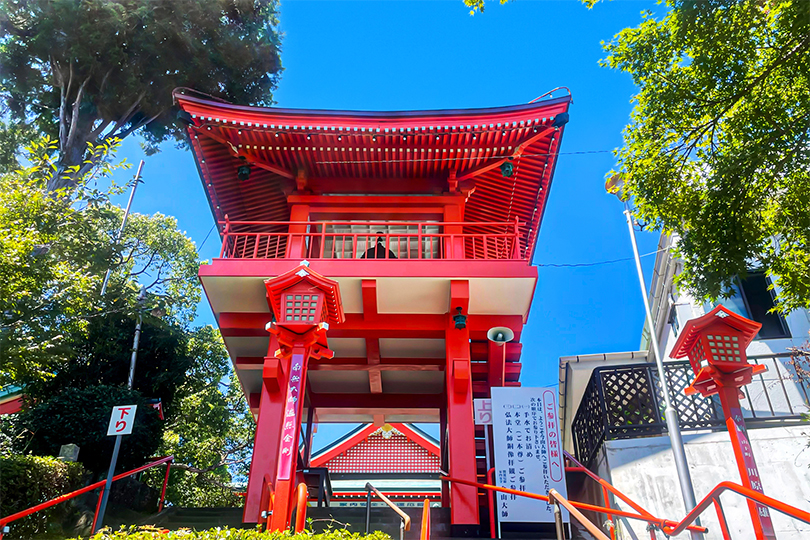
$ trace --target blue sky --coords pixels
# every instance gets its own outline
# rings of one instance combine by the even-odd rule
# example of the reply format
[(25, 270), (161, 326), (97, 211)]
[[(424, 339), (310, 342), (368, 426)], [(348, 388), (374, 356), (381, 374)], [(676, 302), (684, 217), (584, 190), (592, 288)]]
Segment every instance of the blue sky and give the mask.
[[(643, 306), (632, 261), (578, 268), (553, 268), (543, 264), (590, 263), (632, 256), (620, 201), (604, 193), (604, 178), (615, 162), (611, 151), (621, 144), (621, 131), (628, 121), (635, 88), (627, 75), (597, 65), (604, 56), (600, 43), (609, 40), (621, 29), (639, 24), (642, 9), (655, 9), (653, 2), (619, 1), (600, 3), (590, 11), (578, 1), (514, 1), (505, 5), (489, 0), (485, 13), (471, 16), (461, 1), (328, 1), (287, 0), (281, 5), (282, 63), (285, 69), (274, 97), (279, 107), (384, 110), (490, 107), (525, 103), (557, 86), (570, 87), (573, 103), (534, 259), (541, 268), (529, 322), (523, 334), (523, 385), (528, 386), (555, 385), (559, 356), (637, 349), (643, 322)], [(177, 217), (180, 228), (200, 245), (214, 224), (190, 153), (165, 144), (162, 153), (146, 158), (143, 183), (137, 194), (132, 210), (143, 213), (159, 212)], [(135, 137), (124, 142), (121, 155), (135, 164), (144, 156)], [(200, 256), (210, 259), (219, 253), (219, 237), (214, 231), (204, 245)], [(657, 234), (639, 234), (640, 251), (645, 254), (656, 250)], [(206, 303), (199, 309), (199, 323), (215, 322)], [(318, 447), (337, 431), (320, 429)], [(654, 257), (643, 259), (648, 282)], [(123, 182), (133, 173), (117, 174)]]

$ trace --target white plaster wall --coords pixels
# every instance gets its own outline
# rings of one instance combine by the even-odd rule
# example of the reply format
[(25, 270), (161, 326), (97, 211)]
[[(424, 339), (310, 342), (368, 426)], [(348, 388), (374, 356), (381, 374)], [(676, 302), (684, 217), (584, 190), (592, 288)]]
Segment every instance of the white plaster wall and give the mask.
[[(685, 513), (668, 438), (657, 437), (641, 439), (607, 441), (605, 447), (610, 479), (615, 486), (655, 516), (678, 521), (684, 517)], [(770, 496), (806, 511), (810, 511), (810, 450), (806, 447), (810, 434), (810, 426), (795, 426), (748, 430), (765, 493)], [(701, 500), (715, 486), (723, 480), (740, 481), (728, 434), (724, 432), (713, 433), (685, 434), (687, 457), (697, 499)], [(736, 540), (754, 539), (745, 498), (727, 491), (721, 499), (732, 538)], [(770, 511), (778, 540), (805, 540), (810, 538), (810, 525), (789, 518), (775, 511)], [(624, 540), (649, 539), (643, 522), (619, 518), (617, 538)], [(722, 540), (715, 511), (710, 507), (702, 516), (702, 523), (710, 529), (706, 540)], [(616, 506), (628, 511), (633, 510), (616, 500)], [(689, 533), (681, 533), (676, 539), (689, 539)], [(657, 538), (664, 539), (664, 535), (659, 530)]]

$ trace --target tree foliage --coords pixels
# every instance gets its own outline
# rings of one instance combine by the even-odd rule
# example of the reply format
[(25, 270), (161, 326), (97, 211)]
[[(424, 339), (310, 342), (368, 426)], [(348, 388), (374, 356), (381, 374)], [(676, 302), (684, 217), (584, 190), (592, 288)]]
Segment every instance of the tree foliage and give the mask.
[[(247, 478), (252, 447), (255, 424), (232, 368), (220, 334), (211, 326), (198, 328), (189, 341), (189, 354), (195, 361), (183, 385), (178, 388), (176, 406), (167, 421), (159, 453), (176, 456), (166, 498), (177, 506), (239, 506), (243, 500), (235, 495), (230, 483)], [(157, 481), (160, 475), (158, 471), (151, 473)]]
[(20, 413), (15, 427), (31, 435), (16, 438), (16, 451), (39, 455), (58, 455), (61, 445), (76, 444), (80, 449), (78, 460), (89, 470), (99, 473), (107, 470), (115, 439), (106, 435), (112, 408), (117, 405), (133, 404), (138, 406), (132, 433), (122, 440), (118, 471), (122, 471), (134, 468), (144, 463), (144, 459), (154, 455), (160, 443), (162, 423), (156, 410), (150, 406), (140, 393), (122, 386), (96, 385), (83, 388), (63, 388), (59, 394)]
[(805, 1), (736, 2), (723, 0), (667, 1), (667, 14), (658, 18), (647, 12), (640, 26), (622, 30), (606, 48), (609, 55), (603, 64), (630, 74), (639, 88), (631, 123), (624, 132), (624, 147), (618, 151), (618, 171), (626, 180), (626, 194), (632, 196), (637, 218), (681, 237), (676, 252), (685, 265), (679, 283), (699, 297), (714, 299), (728, 294), (734, 276), (744, 277), (754, 261), (760, 261), (777, 285), (778, 309), (785, 311), (810, 306), (810, 85), (810, 3)]
[[(81, 464), (64, 461), (49, 457), (9, 455), (0, 451), (0, 515), (8, 516), (82, 487), (88, 475)], [(11, 523), (10, 530), (4, 537), (9, 539), (26, 538), (40, 538), (49, 533), (57, 535), (61, 532), (61, 521), (70, 509), (69, 505), (60, 504)]]
[[(322, 533), (315, 533), (306, 530), (300, 533), (292, 533), (288, 531), (262, 531), (257, 528), (251, 529), (230, 529), (217, 527), (213, 529), (198, 531), (187, 529), (170, 534), (173, 536), (181, 537), (185, 540), (326, 540), (392, 540), (389, 535), (381, 531), (373, 531), (367, 534), (352, 532), (345, 528), (335, 528)], [(149, 526), (137, 527), (133, 526), (115, 531), (106, 528), (91, 536), (89, 540), (164, 540), (168, 531), (158, 528)]]
[[(48, 192), (47, 185), (57, 173), (55, 141), (45, 140), (30, 147), (31, 167), (0, 176), (0, 384), (24, 384), (52, 376), (57, 361), (73, 353), (68, 338), (75, 342), (85, 335), (90, 320), (115, 313), (132, 314), (145, 307), (173, 324), (187, 325), (192, 319), (201, 294), (196, 278), (198, 259), (194, 243), (178, 230), (174, 217), (132, 214), (120, 242), (113, 241), (121, 222), (122, 210), (109, 202), (109, 196), (119, 188), (99, 188), (114, 167), (109, 162), (112, 147), (105, 146), (93, 148), (99, 164), (79, 180), (77, 187)], [(101, 282), (108, 267), (113, 270), (106, 298), (99, 298)], [(135, 299), (142, 285), (150, 293), (147, 306), (138, 306)]]
[(172, 110), (172, 89), (184, 87), (240, 103), (268, 105), (280, 71), (277, 0), (82, 0), (1, 0), (0, 5), (0, 92), (6, 111), (16, 126), (28, 124), (59, 141), (59, 165), (61, 174), (52, 176), (49, 189), (75, 184), (93, 164), (88, 162), (87, 143), (99, 144), (141, 130), (148, 149), (154, 150), (158, 143), (180, 132)]
[[(226, 505), (239, 503), (229, 486), (234, 476), (246, 475), (253, 436), (253, 421), (232, 370), (221, 337), (212, 326), (192, 327), (201, 290), (196, 274), (199, 264), (195, 245), (177, 229), (176, 221), (168, 216), (131, 214), (120, 241), (114, 242), (123, 212), (108, 199), (122, 188), (107, 186), (114, 147), (98, 147), (97, 165), (73, 187), (47, 191), (48, 180), (57, 173), (55, 142), (47, 140), (33, 144), (29, 157), (32, 167), (0, 176), (0, 377), (3, 383), (23, 385), (32, 407), (2, 423), (1, 443), (20, 452), (54, 455), (62, 444), (75, 443), (81, 447), (80, 458), (96, 473), (106, 469), (112, 445), (105, 434), (111, 406), (126, 401), (146, 405), (145, 398), (160, 398), (164, 407), (165, 421), (154, 421), (146, 410), (142, 435), (129, 444), (122, 466), (138, 465), (158, 451), (177, 456), (169, 499), (183, 505)], [(125, 389), (137, 315), (143, 319), (133, 390)], [(98, 296), (105, 269), (113, 269), (105, 297)], [(135, 300), (142, 288), (148, 293), (146, 303)]]

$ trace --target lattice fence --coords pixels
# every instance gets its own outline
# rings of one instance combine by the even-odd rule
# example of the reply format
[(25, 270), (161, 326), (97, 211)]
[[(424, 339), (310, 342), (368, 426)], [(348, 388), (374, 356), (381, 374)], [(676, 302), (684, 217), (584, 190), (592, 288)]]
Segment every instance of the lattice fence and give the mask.
[[(664, 413), (665, 402), (655, 364), (634, 364), (599, 368), (594, 370), (572, 424), (574, 448), (578, 459), (589, 465), (605, 440), (654, 436), (666, 433)], [(747, 426), (751, 428), (772, 425), (775, 420), (793, 422), (803, 422), (802, 414), (808, 411), (807, 389), (780, 376), (781, 354), (771, 357), (751, 357), (750, 360), (768, 362), (775, 379), (770, 381), (761, 378), (743, 389), (746, 398), (743, 407)], [(695, 376), (688, 362), (665, 362), (664, 369), (672, 402), (677, 411), (682, 430), (725, 429), (725, 422), (718, 396), (704, 398), (699, 395), (687, 396), (683, 392)]]

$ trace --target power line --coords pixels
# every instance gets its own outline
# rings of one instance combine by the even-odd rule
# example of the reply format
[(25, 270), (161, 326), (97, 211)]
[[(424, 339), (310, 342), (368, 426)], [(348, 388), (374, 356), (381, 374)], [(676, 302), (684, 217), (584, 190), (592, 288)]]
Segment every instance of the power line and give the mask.
[[(624, 258), (602, 261), (587, 263), (556, 264), (552, 263), (544, 264), (536, 264), (536, 266), (541, 267), (567, 268), (588, 267), (611, 264), (633, 260), (633, 256)], [(657, 254), (668, 249), (669, 248), (663, 248), (652, 252), (641, 255), (641, 257), (645, 257)]]
[(202, 249), (210, 235), (213, 231), (216, 226), (216, 222), (211, 228), (207, 234), (205, 238), (202, 243), (198, 249), (198, 253), (202, 251)]

